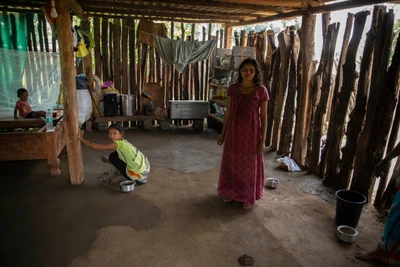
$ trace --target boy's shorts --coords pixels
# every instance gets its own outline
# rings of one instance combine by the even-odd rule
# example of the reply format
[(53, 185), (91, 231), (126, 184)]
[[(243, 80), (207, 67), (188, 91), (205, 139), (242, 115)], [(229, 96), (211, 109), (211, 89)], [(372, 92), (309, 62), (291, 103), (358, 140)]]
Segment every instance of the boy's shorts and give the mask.
[(24, 117), (27, 118), (33, 118), (33, 112), (31, 112), (29, 113)]

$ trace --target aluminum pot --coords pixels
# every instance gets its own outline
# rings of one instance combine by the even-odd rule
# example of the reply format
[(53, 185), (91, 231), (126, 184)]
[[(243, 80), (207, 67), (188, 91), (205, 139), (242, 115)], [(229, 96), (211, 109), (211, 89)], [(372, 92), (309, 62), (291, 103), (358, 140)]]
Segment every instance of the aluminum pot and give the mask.
[(123, 192), (130, 192), (134, 190), (135, 186), (135, 182), (133, 181), (124, 181), (120, 183), (120, 187)]
[(266, 181), (266, 186), (270, 188), (274, 188), (273, 189), (277, 188), (278, 184), (279, 184), (279, 180), (276, 178), (267, 178)]
[(346, 225), (341, 225), (337, 227), (337, 236), (339, 239), (340, 240), (346, 243), (353, 243), (356, 239), (357, 234), (358, 236), (358, 231), (354, 228)]

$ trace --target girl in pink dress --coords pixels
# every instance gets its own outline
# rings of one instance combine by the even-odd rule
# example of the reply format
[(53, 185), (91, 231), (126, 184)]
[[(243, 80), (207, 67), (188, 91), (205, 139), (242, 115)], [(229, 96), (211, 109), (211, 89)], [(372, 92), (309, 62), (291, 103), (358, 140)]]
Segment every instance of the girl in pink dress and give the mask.
[(265, 86), (261, 85), (258, 62), (253, 59), (246, 59), (241, 64), (239, 68), (239, 73), (238, 82), (229, 87), (228, 92), (228, 102), (227, 109), (225, 114), (222, 132), (218, 139), (218, 144), (224, 145), (218, 187), (218, 194), (223, 197), (224, 202), (229, 202), (233, 200), (243, 203), (243, 209), (250, 209), (255, 203), (255, 201), (263, 197), (264, 187), (264, 157), (263, 152), (265, 147), (267, 118), (267, 102), (269, 98), (268, 92)]

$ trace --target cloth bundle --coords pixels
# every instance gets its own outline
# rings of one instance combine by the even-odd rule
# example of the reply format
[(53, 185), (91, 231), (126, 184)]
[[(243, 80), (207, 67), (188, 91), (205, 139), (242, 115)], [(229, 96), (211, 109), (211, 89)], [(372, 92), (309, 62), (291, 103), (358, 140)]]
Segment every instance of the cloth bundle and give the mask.
[(204, 41), (192, 41), (172, 40), (168, 38), (164, 38), (157, 36), (155, 38), (157, 51), (162, 59), (164, 63), (171, 65), (175, 65), (178, 72), (182, 72), (187, 64), (190, 64), (199, 61), (208, 59), (211, 55), (216, 46), (216, 40)]

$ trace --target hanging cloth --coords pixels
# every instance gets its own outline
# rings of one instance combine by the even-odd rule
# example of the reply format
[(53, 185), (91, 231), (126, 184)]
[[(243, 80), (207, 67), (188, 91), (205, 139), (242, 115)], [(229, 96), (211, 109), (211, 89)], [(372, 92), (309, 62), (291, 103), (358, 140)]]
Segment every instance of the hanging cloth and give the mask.
[(216, 47), (216, 40), (204, 41), (192, 41), (172, 40), (168, 38), (164, 38), (157, 36), (155, 38), (157, 51), (164, 63), (171, 65), (175, 65), (178, 72), (182, 72), (187, 64), (190, 64), (198, 61), (205, 60), (209, 58)]
[(156, 36), (167, 37), (167, 29), (164, 23), (153, 23), (152, 21), (146, 20), (140, 20), (137, 31), (137, 46), (142, 43), (146, 44), (152, 47), (156, 47), (154, 37)]

